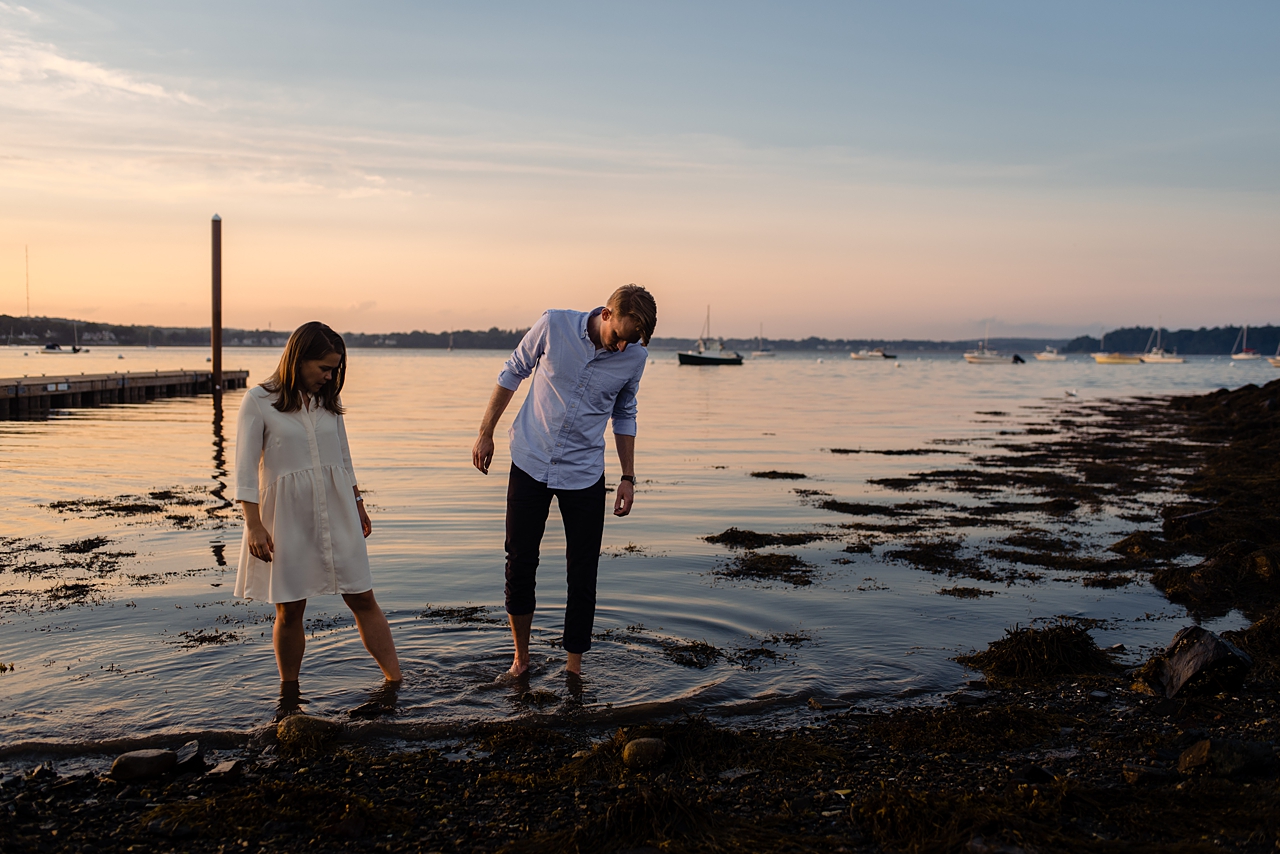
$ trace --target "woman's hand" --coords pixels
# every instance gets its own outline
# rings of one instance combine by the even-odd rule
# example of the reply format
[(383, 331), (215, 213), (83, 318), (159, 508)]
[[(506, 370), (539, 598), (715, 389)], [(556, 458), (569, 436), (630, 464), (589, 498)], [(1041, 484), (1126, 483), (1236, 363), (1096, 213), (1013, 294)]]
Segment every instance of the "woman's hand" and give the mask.
[(270, 534), (262, 524), (249, 525), (247, 534), (250, 552), (255, 557), (265, 562), (271, 562), (274, 550), (274, 544)]
[(372, 524), (365, 508), (365, 503), (362, 501), (358, 501), (357, 504), (359, 516), (364, 537), (367, 538), (372, 533)]

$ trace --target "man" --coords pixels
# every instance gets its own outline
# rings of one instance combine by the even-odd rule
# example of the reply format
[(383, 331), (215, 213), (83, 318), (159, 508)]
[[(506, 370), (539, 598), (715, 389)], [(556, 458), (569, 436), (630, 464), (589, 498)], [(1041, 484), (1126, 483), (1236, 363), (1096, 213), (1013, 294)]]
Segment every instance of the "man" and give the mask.
[(568, 672), (580, 675), (582, 654), (590, 649), (596, 597), (596, 580), (604, 523), (605, 495), (604, 462), (606, 422), (611, 419), (622, 474), (612, 512), (618, 517), (627, 516), (633, 507), (637, 390), (647, 359), (647, 346), (657, 321), (654, 298), (641, 286), (625, 285), (614, 292), (604, 307), (588, 312), (549, 310), (533, 325), (505, 365), (485, 411), (473, 449), (473, 465), (486, 475), (494, 454), (494, 429), (521, 381), (533, 375), (533, 385), (510, 430), (512, 464), (508, 484), (506, 519), (506, 608), (516, 650), (509, 675), (517, 677), (529, 670), (529, 637), (535, 605), (535, 580), (540, 545), (553, 496), (557, 498), (566, 533), (568, 590), (563, 637)]

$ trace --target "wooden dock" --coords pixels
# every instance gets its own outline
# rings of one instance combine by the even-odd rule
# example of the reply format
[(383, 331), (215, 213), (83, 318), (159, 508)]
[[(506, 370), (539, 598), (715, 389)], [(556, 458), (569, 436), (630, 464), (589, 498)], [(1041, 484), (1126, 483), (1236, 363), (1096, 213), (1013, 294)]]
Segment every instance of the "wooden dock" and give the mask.
[[(93, 374), (53, 374), (0, 380), (0, 420), (38, 420), (47, 418), (51, 410), (100, 406), (125, 403), (140, 403), (160, 398), (212, 394), (211, 370), (179, 371), (133, 372)], [(247, 370), (223, 371), (223, 390), (246, 388), (249, 374)]]

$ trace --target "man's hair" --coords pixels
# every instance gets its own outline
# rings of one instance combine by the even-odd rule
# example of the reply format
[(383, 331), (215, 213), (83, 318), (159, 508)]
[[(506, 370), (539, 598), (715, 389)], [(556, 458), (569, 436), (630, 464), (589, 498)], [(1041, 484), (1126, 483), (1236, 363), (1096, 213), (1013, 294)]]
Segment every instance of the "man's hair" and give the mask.
[(634, 284), (628, 284), (618, 288), (610, 297), (606, 305), (612, 311), (622, 316), (633, 318), (640, 328), (642, 345), (647, 346), (653, 334), (656, 324), (657, 314), (656, 303), (653, 297), (644, 287)]
[(339, 395), (344, 384), (347, 361), (345, 343), (340, 335), (321, 322), (311, 321), (297, 328), (289, 338), (276, 370), (262, 385), (267, 391), (279, 395), (273, 406), (278, 410), (286, 413), (301, 410), (304, 404), (304, 393), (302, 389), (301, 365), (302, 361), (316, 361), (336, 352), (342, 360), (328, 382), (317, 392), (318, 403), (334, 414), (342, 415), (344, 410), (339, 401)]

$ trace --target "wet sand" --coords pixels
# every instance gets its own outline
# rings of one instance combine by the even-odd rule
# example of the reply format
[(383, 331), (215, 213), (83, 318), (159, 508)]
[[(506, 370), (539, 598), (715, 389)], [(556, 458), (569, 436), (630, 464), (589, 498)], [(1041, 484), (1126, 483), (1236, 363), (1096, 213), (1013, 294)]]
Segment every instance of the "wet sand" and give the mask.
[[(1145, 576), (1196, 616), (1239, 610), (1255, 622), (1230, 638), (1255, 659), (1242, 685), (1223, 692), (1166, 699), (1135, 688), (1135, 677), (1090, 644), (1087, 622), (1051, 621), (999, 639), (970, 665), (988, 673), (941, 707), (874, 713), (815, 698), (811, 724), (787, 729), (733, 728), (700, 717), (638, 721), (621, 729), (569, 713), (453, 728), (389, 729), (375, 722), (349, 722), (331, 739), (279, 744), (271, 731), (235, 738), (242, 773), (219, 779), (193, 772), (130, 785), (90, 774), (60, 777), (47, 769), (5, 780), (0, 790), (0, 846), (6, 851), (220, 851), (245, 850), (600, 851), (1272, 851), (1280, 842), (1275, 745), (1280, 734), (1276, 695), (1280, 645), (1280, 382), (1196, 397), (1109, 405), (969, 468), (912, 474), (893, 485), (907, 493), (930, 481), (979, 497), (1016, 482), (1033, 500), (959, 508), (939, 502), (901, 502), (880, 513), (846, 513), (850, 533), (899, 543), (892, 558), (958, 580), (950, 595), (964, 595), (963, 579), (1026, 579), (1040, 567), (1068, 570), (1083, 584), (1112, 585)], [(1034, 506), (1049, 516), (1099, 502), (1134, 503), (1135, 525), (1151, 517), (1138, 498), (1153, 489), (1172, 487), (1180, 499), (1160, 510), (1161, 527), (1118, 540), (1106, 557), (1076, 557), (1070, 546), (1025, 523), (1013, 524), (997, 555), (962, 555), (946, 532), (956, 519), (996, 518)], [(1205, 740), (1253, 745), (1253, 760), (1235, 769), (1191, 767), (1183, 754)], [(652, 765), (629, 768), (622, 759), (626, 744), (640, 738), (661, 738), (666, 750)], [(725, 566), (768, 571), (771, 567), (741, 560), (764, 533), (729, 529), (741, 554)], [(726, 652), (710, 647), (663, 651), (697, 661)], [(795, 584), (802, 566), (778, 564), (778, 579)]]

